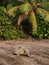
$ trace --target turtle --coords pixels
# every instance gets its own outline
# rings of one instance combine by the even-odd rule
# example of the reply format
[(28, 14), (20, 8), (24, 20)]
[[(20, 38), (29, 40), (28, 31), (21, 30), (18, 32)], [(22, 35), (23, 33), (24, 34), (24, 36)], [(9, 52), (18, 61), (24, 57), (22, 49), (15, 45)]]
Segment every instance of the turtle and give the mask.
[(13, 52), (13, 54), (18, 56), (18, 57), (22, 55), (23, 56), (28, 56), (29, 58), (30, 52), (26, 47), (22, 46), (19, 46), (15, 48)]

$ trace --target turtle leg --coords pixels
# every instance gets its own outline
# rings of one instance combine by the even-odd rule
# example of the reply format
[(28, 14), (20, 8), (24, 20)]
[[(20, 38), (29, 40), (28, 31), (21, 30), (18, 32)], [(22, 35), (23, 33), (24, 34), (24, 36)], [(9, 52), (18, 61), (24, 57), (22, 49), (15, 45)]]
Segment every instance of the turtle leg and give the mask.
[(17, 54), (16, 57), (20, 57), (20, 54)]

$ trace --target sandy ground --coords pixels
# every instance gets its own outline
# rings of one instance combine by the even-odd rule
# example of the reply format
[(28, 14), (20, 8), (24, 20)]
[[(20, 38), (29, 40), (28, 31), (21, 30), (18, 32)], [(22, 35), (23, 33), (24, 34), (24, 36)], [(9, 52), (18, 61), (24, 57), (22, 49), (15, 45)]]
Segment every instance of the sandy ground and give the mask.
[[(0, 65), (49, 65), (49, 40), (39, 40), (41, 41), (29, 39), (26, 40), (22, 39), (18, 39), (20, 40), (16, 40), (4, 41), (0, 41)], [(30, 54), (34, 56), (33, 57), (29, 57), (25, 56), (15, 57), (17, 56), (12, 54), (13, 49), (14, 49), (18, 46), (24, 46), (32, 53)]]

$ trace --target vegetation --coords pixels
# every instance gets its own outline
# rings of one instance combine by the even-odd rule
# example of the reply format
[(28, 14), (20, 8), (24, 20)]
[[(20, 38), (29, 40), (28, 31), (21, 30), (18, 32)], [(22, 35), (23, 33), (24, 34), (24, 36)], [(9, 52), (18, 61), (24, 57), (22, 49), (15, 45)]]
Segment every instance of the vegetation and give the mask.
[[(9, 18), (6, 12), (6, 8), (2, 7), (0, 7), (0, 38), (2, 38), (6, 40), (14, 39), (21, 38), (26, 38), (24, 33), (20, 32), (22, 31), (16, 29), (16, 26), (13, 25), (13, 22), (11, 18)], [(15, 24), (16, 24), (16, 23), (15, 22)]]
[(43, 39), (44, 38), (49, 39), (49, 1), (47, 0), (12, 0), (14, 1), (10, 0), (6, 1), (8, 0), (2, 0), (0, 4), (0, 38), (2, 38), (6, 40), (14, 39), (21, 38), (26, 38), (27, 37), (26, 34), (32, 35), (31, 36), (36, 38), (39, 39)]

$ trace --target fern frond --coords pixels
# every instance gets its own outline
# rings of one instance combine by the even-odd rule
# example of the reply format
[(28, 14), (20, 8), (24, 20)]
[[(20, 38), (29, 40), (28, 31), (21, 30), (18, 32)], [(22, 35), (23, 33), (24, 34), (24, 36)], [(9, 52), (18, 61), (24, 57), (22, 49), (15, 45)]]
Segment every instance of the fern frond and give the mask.
[(36, 10), (36, 14), (42, 17), (42, 18), (45, 22), (49, 22), (49, 12), (46, 10), (41, 8), (37, 8)]
[(33, 30), (36, 34), (37, 30), (37, 23), (36, 18), (34, 12), (35, 11), (31, 11), (30, 13), (29, 11), (29, 19), (28, 17), (30, 24), (31, 22), (32, 28), (32, 32)]
[(10, 16), (14, 16), (15, 14), (14, 13), (17, 9), (18, 11), (19, 6), (16, 6), (12, 8), (7, 11), (7, 14)]
[(41, 5), (39, 7), (44, 9), (48, 11), (49, 11), (49, 2), (44, 2), (46, 3), (38, 3)]

